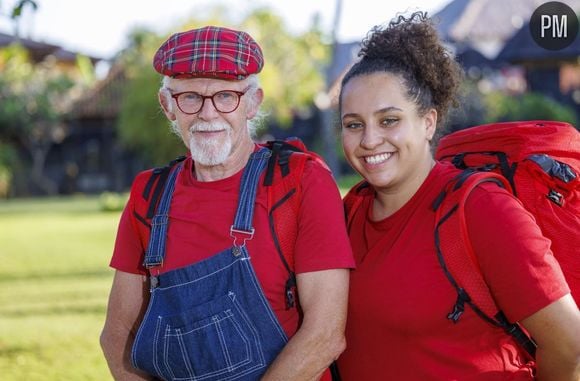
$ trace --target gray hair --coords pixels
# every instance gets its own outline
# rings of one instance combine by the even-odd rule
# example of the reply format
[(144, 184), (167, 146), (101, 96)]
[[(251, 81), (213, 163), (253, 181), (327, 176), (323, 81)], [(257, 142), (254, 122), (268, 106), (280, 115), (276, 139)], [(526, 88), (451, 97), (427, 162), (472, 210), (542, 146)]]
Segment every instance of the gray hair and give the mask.
[[(256, 96), (256, 93), (260, 86), (257, 74), (252, 74), (247, 77), (248, 89), (245, 95), (246, 96), (251, 107), (255, 107), (258, 100)], [(257, 113), (252, 119), (248, 120), (247, 126), (251, 137), (256, 138), (256, 132), (265, 118), (267, 114), (259, 108)], [(168, 85), (171, 77), (165, 75), (162, 79), (161, 86), (158, 92), (165, 98), (169, 111), (173, 112), (174, 103), (172, 100)], [(172, 121), (170, 122), (172, 132), (181, 138), (181, 133), (176, 121)]]

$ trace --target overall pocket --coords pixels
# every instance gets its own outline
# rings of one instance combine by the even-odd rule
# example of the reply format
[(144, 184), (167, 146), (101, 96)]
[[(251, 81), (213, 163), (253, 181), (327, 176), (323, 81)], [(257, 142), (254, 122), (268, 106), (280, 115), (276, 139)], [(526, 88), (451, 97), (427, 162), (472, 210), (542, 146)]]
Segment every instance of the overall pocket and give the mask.
[(155, 345), (158, 356), (156, 356), (162, 363), (158, 367), (165, 370), (170, 379), (191, 380), (235, 380), (266, 366), (258, 332), (242, 308), (237, 302), (234, 293), (230, 293), (203, 304), (191, 308), (179, 314), (159, 318), (157, 327), (159, 333)]

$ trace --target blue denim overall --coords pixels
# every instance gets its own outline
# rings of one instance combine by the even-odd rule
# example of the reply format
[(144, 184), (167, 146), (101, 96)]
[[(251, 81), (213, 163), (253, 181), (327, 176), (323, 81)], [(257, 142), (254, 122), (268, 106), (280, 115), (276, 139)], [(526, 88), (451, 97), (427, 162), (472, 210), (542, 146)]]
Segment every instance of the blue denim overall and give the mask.
[[(132, 362), (135, 367), (159, 378), (167, 380), (258, 380), (288, 341), (257, 280), (245, 242), (253, 237), (254, 230), (252, 224), (257, 185), (271, 152), (266, 148), (252, 154), (242, 176), (239, 198), (235, 219), (230, 231), (233, 243), (231, 247), (208, 258), (184, 268), (175, 269), (157, 276), (151, 275), (151, 295), (148, 308), (137, 334), (132, 351)], [(177, 174), (183, 167), (180, 163), (171, 173), (152, 223), (151, 236), (144, 263), (148, 269), (162, 265), (165, 249), (168, 215)]]

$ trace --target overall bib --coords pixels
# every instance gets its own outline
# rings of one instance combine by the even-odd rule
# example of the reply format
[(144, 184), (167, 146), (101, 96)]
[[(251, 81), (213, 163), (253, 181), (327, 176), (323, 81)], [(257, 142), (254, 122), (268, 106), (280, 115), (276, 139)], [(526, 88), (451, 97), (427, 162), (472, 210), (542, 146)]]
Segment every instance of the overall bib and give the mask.
[[(236, 215), (230, 231), (233, 245), (229, 248), (197, 263), (155, 276), (151, 273), (151, 295), (148, 308), (137, 334), (132, 350), (132, 362), (135, 367), (164, 380), (258, 380), (285, 345), (288, 339), (269, 304), (259, 284), (245, 242), (253, 237), (252, 222), (258, 181), (270, 155), (269, 149), (262, 149), (252, 154), (242, 176)], [(148, 269), (162, 265), (166, 247), (168, 215), (177, 175), (182, 167), (179, 163), (171, 173), (152, 223), (151, 236), (144, 263)]]

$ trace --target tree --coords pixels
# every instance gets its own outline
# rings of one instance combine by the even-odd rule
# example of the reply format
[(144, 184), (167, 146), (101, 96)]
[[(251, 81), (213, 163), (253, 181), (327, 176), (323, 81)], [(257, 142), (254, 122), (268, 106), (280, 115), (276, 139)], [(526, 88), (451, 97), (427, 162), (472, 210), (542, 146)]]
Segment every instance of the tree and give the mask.
[(38, 7), (37, 2), (33, 0), (19, 0), (13, 7), (8, 16), (14, 24), (14, 34), (18, 39), (19, 35), (19, 20), (25, 7), (30, 7), (35, 12)]
[(18, 164), (17, 155), (13, 147), (9, 144), (4, 143), (0, 139), (0, 199), (9, 196), (10, 190), (12, 183), (12, 179), (14, 172), (14, 167)]
[[(227, 9), (219, 5), (214, 8), (196, 13), (197, 17), (176, 30), (184, 30), (209, 25), (227, 25), (246, 31), (256, 39), (262, 48), (265, 58), (265, 67), (260, 75), (261, 83), (266, 95), (263, 107), (267, 120), (273, 121), (280, 125), (289, 126), (295, 113), (307, 110), (311, 107), (315, 95), (324, 88), (323, 68), (328, 58), (329, 48), (324, 35), (315, 21), (308, 31), (295, 36), (287, 30), (282, 18), (267, 8), (255, 9), (235, 22)], [(126, 69), (128, 80), (121, 108), (121, 114), (117, 127), (122, 142), (128, 147), (142, 153), (145, 159), (160, 164), (175, 157), (179, 152), (183, 152), (183, 145), (171, 132), (157, 102), (157, 92), (160, 86), (161, 77), (152, 69), (151, 60), (156, 50), (165, 39), (145, 30), (135, 30), (131, 35), (128, 47), (121, 53), (119, 58)]]
[(62, 118), (71, 98), (70, 92), (75, 82), (67, 75), (57, 68), (55, 62), (49, 60), (36, 65), (29, 60), (27, 51), (18, 44), (15, 44), (0, 50), (0, 68), (2, 72), (0, 79), (0, 135), (6, 141), (28, 152), (32, 163), (31, 180), (44, 192), (48, 194), (54, 194), (58, 191), (56, 185), (44, 175), (44, 168), (47, 155), (54, 143), (64, 139), (66, 131)]
[(564, 105), (545, 95), (538, 93), (531, 92), (516, 96), (509, 95), (498, 92), (488, 94), (485, 98), (485, 102), (488, 110), (487, 115), (486, 122), (525, 120), (554, 120), (567, 122), (573, 125), (577, 125), (576, 116), (573, 109), (569, 106)]
[(152, 68), (151, 60), (157, 47), (162, 43), (162, 39), (146, 29), (136, 29), (129, 36), (129, 46), (120, 54), (119, 63), (124, 68), (128, 83), (124, 88), (120, 114), (117, 124), (117, 132), (122, 143), (126, 148), (139, 153), (142, 158), (152, 165), (160, 165), (172, 159), (184, 150), (183, 145), (177, 136), (170, 131), (169, 124), (158, 103), (157, 93), (161, 84), (160, 77)]
[(329, 58), (329, 46), (325, 41), (326, 37), (315, 19), (309, 30), (302, 34), (295, 36), (287, 30), (282, 18), (267, 8), (253, 10), (241, 24), (240, 28), (249, 32), (261, 45), (265, 58), (265, 66), (261, 75), (261, 79), (265, 94), (264, 108), (270, 112), (273, 119), (280, 124), (288, 126), (294, 113), (307, 110), (312, 106), (314, 97), (325, 88), (325, 79), (322, 73)]

